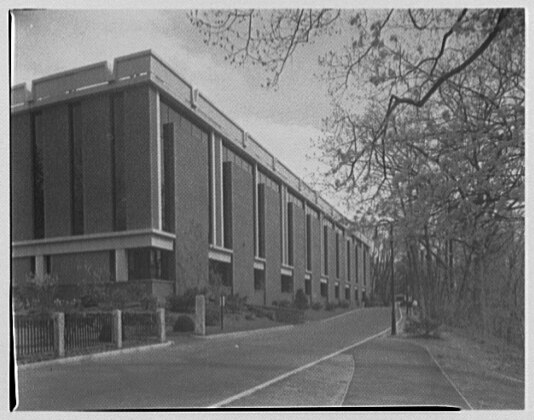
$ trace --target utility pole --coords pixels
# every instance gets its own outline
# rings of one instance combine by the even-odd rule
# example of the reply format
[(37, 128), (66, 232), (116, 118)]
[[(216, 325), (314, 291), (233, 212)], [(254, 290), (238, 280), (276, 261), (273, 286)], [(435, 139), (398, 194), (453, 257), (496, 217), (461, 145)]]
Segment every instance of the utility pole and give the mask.
[(391, 257), (390, 261), (391, 277), (391, 335), (396, 335), (396, 324), (395, 303), (395, 296), (394, 273), (394, 255), (393, 232), (393, 223), (390, 222), (390, 239)]

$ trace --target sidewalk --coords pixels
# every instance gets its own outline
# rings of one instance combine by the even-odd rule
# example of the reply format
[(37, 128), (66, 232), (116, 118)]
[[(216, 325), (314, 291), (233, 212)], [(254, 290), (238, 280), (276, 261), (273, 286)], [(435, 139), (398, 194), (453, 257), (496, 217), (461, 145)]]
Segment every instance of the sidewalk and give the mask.
[(456, 407), (464, 409), (470, 409), (469, 405), (464, 398), (444, 375), (439, 367), (426, 350), (420, 346), (388, 336), (384, 336), (359, 346), (350, 352), (354, 359), (354, 374), (344, 401), (344, 406), (366, 406), (370, 405), (391, 406), (427, 406)]

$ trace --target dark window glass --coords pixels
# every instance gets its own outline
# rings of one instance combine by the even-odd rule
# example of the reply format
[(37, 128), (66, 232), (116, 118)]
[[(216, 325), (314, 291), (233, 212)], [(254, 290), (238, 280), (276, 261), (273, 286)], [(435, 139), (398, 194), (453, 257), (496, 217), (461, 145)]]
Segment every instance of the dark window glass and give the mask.
[(254, 288), (256, 291), (260, 291), (265, 289), (265, 274), (264, 270), (255, 269), (254, 272)]
[(305, 290), (304, 290), (306, 295), (310, 296), (312, 294), (311, 287), (311, 279), (305, 279), (304, 286)]
[(336, 259), (336, 278), (339, 278), (340, 276), (340, 254), (339, 237), (339, 233), (336, 232), (335, 239)]
[(354, 291), (354, 299), (357, 303), (358, 299), (358, 291), (356, 288)]
[(117, 280), (115, 276), (116, 260), (115, 250), (111, 250), (110, 252), (109, 250), (109, 265), (110, 281), (115, 281)]
[(350, 242), (351, 241), (347, 240), (346, 245), (346, 251), (347, 271), (347, 281), (351, 282), (351, 265), (350, 260), (351, 262)]
[(293, 277), (289, 275), (281, 275), (281, 292), (284, 293), (292, 293), (293, 291)]
[(175, 208), (174, 197), (174, 124), (169, 123), (163, 125), (162, 154), (161, 158), (162, 172), (161, 199), (162, 205), (162, 229), (169, 232), (175, 232), (174, 219)]
[(338, 283), (336, 283), (335, 286), (335, 291), (334, 289), (335, 294), (335, 298), (338, 299), (339, 299), (339, 289), (340, 287)]
[(350, 289), (347, 285), (345, 288), (345, 300), (350, 300)]
[(367, 249), (363, 248), (363, 254), (362, 259), (363, 257), (363, 282), (365, 283), (367, 280), (366, 263), (366, 250)]
[(71, 152), (71, 208), (72, 214), (71, 223), (71, 231), (73, 235), (79, 235), (84, 233), (84, 214), (83, 191), (83, 168), (82, 145), (82, 134), (81, 105), (78, 103), (69, 105), (70, 150)]
[(322, 297), (328, 297), (328, 286), (326, 282), (321, 282), (320, 285), (320, 293)]
[(128, 266), (129, 280), (148, 279), (157, 279), (172, 280), (172, 252), (155, 248), (137, 248), (128, 250)]
[(323, 265), (324, 263), (323, 269), (323, 273), (328, 276), (328, 230), (327, 226), (323, 226), (323, 259), (324, 257)]
[(230, 263), (226, 263), (214, 260), (209, 260), (209, 270), (210, 284), (215, 285), (220, 285), (225, 287), (224, 293), (232, 293), (232, 266)]
[(43, 145), (41, 133), (41, 113), (33, 113), (31, 117), (32, 152), (33, 164), (33, 210), (34, 238), (37, 239), (44, 238), (44, 187), (43, 164)]
[(34, 276), (36, 272), (36, 258), (37, 257), (34, 256), (30, 257), (30, 272), (32, 276)]
[(44, 256), (45, 270), (45, 274), (50, 275), (52, 271), (51, 255), (46, 255)]
[(311, 271), (312, 269), (312, 228), (311, 224), (312, 222), (310, 214), (306, 215), (306, 266), (307, 270)]
[(258, 184), (258, 237), (258, 256), (261, 258), (265, 258), (265, 184)]
[(355, 278), (356, 284), (358, 281), (359, 274), (358, 271), (358, 266), (359, 268), (358, 261), (358, 247), (356, 244), (354, 248), (355, 252)]
[(114, 230), (121, 231), (126, 229), (126, 196), (125, 173), (124, 154), (125, 156), (124, 137), (124, 97), (122, 92), (112, 94), (111, 103), (111, 114), (112, 136), (111, 152), (112, 154), (112, 196), (113, 220)]
[(288, 264), (293, 266), (294, 262), (294, 251), (293, 247), (294, 242), (293, 235), (293, 203), (287, 203), (287, 227), (288, 231), (287, 236), (288, 258)]
[(223, 165), (223, 213), (224, 235), (224, 247), (228, 249), (232, 248), (232, 169), (231, 162), (224, 162)]

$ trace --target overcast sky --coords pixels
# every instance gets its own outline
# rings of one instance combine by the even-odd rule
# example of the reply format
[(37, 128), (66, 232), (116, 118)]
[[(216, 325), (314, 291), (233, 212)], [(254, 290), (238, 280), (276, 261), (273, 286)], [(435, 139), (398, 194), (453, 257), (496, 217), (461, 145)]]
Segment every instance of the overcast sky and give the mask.
[(307, 158), (313, 154), (310, 139), (320, 135), (321, 119), (328, 114), (329, 104), (326, 88), (314, 75), (320, 71), (316, 60), (325, 47), (320, 42), (296, 52), (288, 64), (277, 90), (261, 88), (266, 75), (253, 66), (235, 67), (224, 61), (222, 50), (204, 45), (202, 36), (190, 23), (184, 10), (36, 10), (15, 12), (14, 29), (14, 63), (11, 83), (28, 83), (35, 78), (104, 60), (111, 62), (116, 57), (151, 48), (188, 81), (195, 85), (220, 108), (306, 181), (311, 181), (310, 174), (317, 172), (318, 162)]

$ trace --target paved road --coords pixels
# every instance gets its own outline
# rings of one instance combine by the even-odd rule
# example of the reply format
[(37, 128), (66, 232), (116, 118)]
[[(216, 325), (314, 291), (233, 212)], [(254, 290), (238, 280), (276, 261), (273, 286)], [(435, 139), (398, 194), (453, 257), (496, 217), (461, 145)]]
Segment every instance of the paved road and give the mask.
[(173, 346), (150, 351), (86, 361), (80, 363), (43, 366), (38, 368), (22, 369), (18, 372), (20, 410), (75, 410), (141, 408), (209, 407), (299, 367), (308, 364), (386, 329), (389, 325), (390, 313), (387, 308), (370, 308), (356, 311), (338, 318), (296, 326), (290, 330), (263, 333), (237, 338), (221, 338), (212, 340), (190, 339)]

